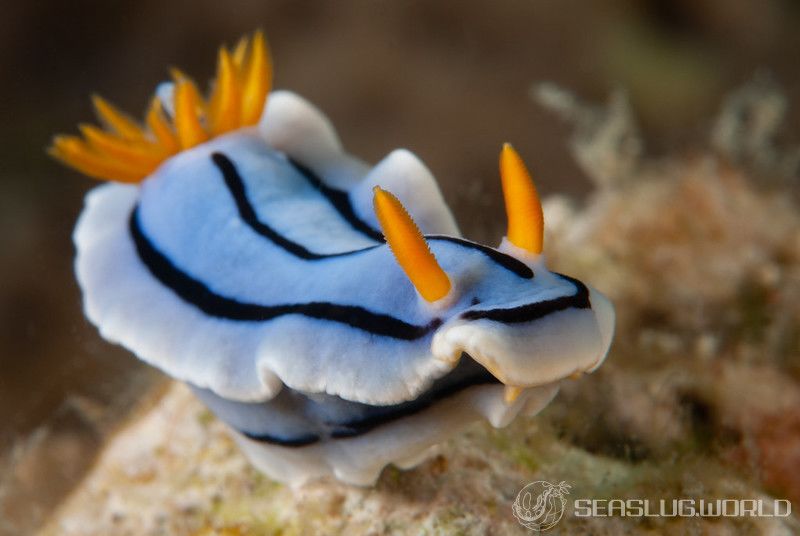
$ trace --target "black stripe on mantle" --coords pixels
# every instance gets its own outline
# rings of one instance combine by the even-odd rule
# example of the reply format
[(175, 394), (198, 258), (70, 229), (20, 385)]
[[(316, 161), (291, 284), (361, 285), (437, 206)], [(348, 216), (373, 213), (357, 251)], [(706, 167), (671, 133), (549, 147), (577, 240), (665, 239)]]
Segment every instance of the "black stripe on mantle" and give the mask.
[(441, 319), (433, 319), (426, 325), (415, 325), (389, 315), (373, 312), (361, 306), (339, 304), (328, 302), (310, 302), (289, 304), (267, 305), (245, 302), (217, 294), (204, 283), (195, 279), (178, 268), (151, 243), (140, 226), (137, 207), (132, 211), (129, 221), (129, 230), (139, 257), (155, 278), (185, 301), (195, 306), (210, 316), (232, 320), (265, 322), (284, 315), (297, 314), (312, 318), (336, 322), (377, 335), (406, 340), (416, 340), (429, 334), (442, 324)]
[(529, 322), (534, 321), (552, 313), (572, 308), (579, 309), (586, 309), (591, 308), (588, 289), (581, 281), (562, 274), (554, 273), (559, 277), (569, 282), (575, 286), (576, 294), (544, 301), (534, 302), (511, 308), (499, 308), (484, 310), (470, 310), (463, 313), (460, 317), (466, 320), (476, 320), (485, 319), (507, 324)]
[[(226, 420), (226, 415), (231, 415), (231, 408), (238, 407), (240, 415), (250, 415), (244, 420), (259, 421), (265, 427), (269, 428), (270, 414), (267, 408), (276, 404), (275, 400), (254, 403), (229, 401), (209, 390), (191, 386), (200, 399), (227, 424), (249, 439), (259, 442), (285, 447), (302, 447), (325, 441), (357, 437), (402, 418), (413, 416), (452, 396), (472, 387), (483, 385), (500, 385), (500, 381), (464, 353), (457, 366), (446, 375), (436, 380), (430, 388), (412, 400), (388, 406), (375, 406), (363, 403), (345, 401), (334, 395), (317, 395), (312, 399), (302, 392), (286, 388), (276, 396), (284, 398), (278, 405), (285, 404), (287, 400), (297, 401), (297, 406), (279, 411), (298, 411), (302, 413), (317, 415), (308, 423), (309, 429), (292, 434), (271, 433), (266, 431), (254, 432), (235, 419)], [(351, 419), (328, 420), (307, 409), (305, 405), (326, 405), (329, 399), (335, 399), (351, 406), (354, 412), (362, 415)]]
[[(211, 316), (230, 320), (264, 322), (284, 315), (297, 314), (312, 318), (337, 322), (372, 334), (404, 340), (416, 340), (426, 336), (443, 324), (441, 318), (435, 318), (426, 325), (416, 325), (383, 313), (377, 313), (360, 306), (320, 301), (288, 304), (268, 305), (245, 302), (217, 294), (206, 285), (178, 268), (149, 241), (140, 225), (138, 204), (131, 213), (129, 220), (129, 230), (138, 256), (155, 278), (185, 301)], [(517, 323), (536, 320), (548, 314), (570, 308), (589, 308), (588, 290), (581, 281), (556, 273), (576, 287), (576, 294), (507, 309), (474, 310), (463, 313), (462, 318), (470, 320), (487, 319), (505, 323)]]
[[(255, 209), (247, 195), (245, 184), (234, 163), (224, 153), (216, 152), (211, 155), (212, 161), (220, 171), (237, 208), (240, 218), (255, 232), (291, 254), (305, 260), (313, 261), (345, 256), (365, 252), (385, 244), (382, 234), (372, 228), (355, 214), (348, 193), (328, 186), (309, 169), (292, 160), (288, 160), (301, 175), (327, 199), (332, 206), (353, 229), (379, 242), (377, 245), (349, 251), (327, 254), (312, 252), (304, 246), (287, 238), (259, 219)], [(498, 264), (522, 278), (529, 279), (534, 277), (534, 273), (527, 265), (516, 259), (491, 248), (460, 238), (437, 235), (426, 236), (427, 240), (445, 241), (479, 251)]]
[(319, 176), (314, 173), (311, 169), (301, 164), (292, 158), (288, 158), (289, 163), (312, 185), (323, 195), (340, 215), (345, 220), (350, 224), (353, 229), (377, 242), (381, 243), (385, 242), (383, 235), (380, 231), (374, 229), (356, 215), (350, 199), (349, 194), (345, 191), (333, 188), (324, 183)]

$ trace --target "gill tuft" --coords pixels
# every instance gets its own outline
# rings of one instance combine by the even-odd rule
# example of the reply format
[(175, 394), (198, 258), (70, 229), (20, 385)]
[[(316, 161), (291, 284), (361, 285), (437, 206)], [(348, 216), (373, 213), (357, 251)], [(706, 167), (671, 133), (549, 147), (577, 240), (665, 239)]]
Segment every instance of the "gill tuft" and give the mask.
[(241, 39), (232, 52), (224, 47), (220, 48), (216, 78), (211, 82), (208, 100), (204, 98), (193, 81), (179, 70), (173, 69), (174, 86), (173, 101), (174, 117), (168, 118), (164, 111), (164, 105), (157, 97), (151, 102), (143, 125), (123, 113), (99, 96), (93, 96), (92, 101), (103, 128), (83, 124), (80, 129), (82, 136), (55, 136), (48, 150), (49, 154), (66, 165), (96, 179), (132, 183), (139, 182), (156, 170), (162, 162), (182, 150), (189, 149), (227, 132), (257, 124), (264, 109), (272, 81), (272, 64), (263, 32), (257, 31), (251, 40)]

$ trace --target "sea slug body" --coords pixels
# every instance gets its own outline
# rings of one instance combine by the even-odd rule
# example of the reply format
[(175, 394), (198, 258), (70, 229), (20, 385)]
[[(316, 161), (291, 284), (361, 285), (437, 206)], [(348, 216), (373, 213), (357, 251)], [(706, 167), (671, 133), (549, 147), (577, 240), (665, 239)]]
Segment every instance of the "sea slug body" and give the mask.
[(372, 485), (388, 463), (408, 468), (423, 460), (430, 448), (478, 418), (503, 427), (519, 414), (534, 415), (555, 396), (561, 379), (599, 367), (609, 349), (614, 329), (614, 307), (597, 291), (575, 279), (547, 270), (542, 253), (543, 221), (537, 192), (519, 155), (507, 144), (501, 152), (501, 177), (509, 222), (507, 235), (496, 249), (463, 239), (431, 173), (410, 151), (396, 150), (372, 168), (344, 152), (331, 123), (313, 106), (290, 91), (270, 91), (271, 66), (263, 35), (259, 32), (230, 50), (221, 49), (217, 75), (207, 100), (183, 72), (158, 89), (143, 127), (97, 97), (94, 102), (105, 128), (82, 126), (82, 136), (56, 136), (50, 153), (66, 164), (96, 178), (111, 181), (90, 191), (75, 231), (77, 277), (83, 293), (85, 314), (104, 336), (189, 386), (230, 429), (253, 464), (271, 477), (295, 486), (328, 474), (354, 485)]

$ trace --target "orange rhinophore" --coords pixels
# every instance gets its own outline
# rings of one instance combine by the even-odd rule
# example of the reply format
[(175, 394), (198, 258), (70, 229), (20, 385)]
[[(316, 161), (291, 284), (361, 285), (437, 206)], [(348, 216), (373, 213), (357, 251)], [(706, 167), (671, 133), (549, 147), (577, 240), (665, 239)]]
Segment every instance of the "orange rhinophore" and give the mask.
[(507, 142), (503, 147), (500, 158), (500, 171), (508, 222), (507, 238), (514, 245), (535, 254), (541, 254), (543, 247), (543, 215), (541, 203), (537, 191), (529, 173), (519, 154)]
[(429, 302), (435, 302), (445, 297), (451, 289), (451, 284), (447, 275), (437, 262), (424, 237), (400, 202), (390, 193), (375, 186), (374, 191), (374, 208), (386, 240), (401, 267), (422, 297)]

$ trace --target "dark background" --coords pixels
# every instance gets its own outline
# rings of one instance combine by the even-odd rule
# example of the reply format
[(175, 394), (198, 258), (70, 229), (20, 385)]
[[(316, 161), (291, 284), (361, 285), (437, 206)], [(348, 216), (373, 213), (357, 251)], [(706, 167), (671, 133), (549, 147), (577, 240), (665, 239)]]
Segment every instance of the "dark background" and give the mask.
[[(125, 352), (102, 341), (82, 316), (79, 292), (73, 278), (71, 232), (86, 190), (95, 183), (48, 160), (43, 151), (53, 133), (74, 132), (78, 123), (93, 120), (88, 96), (96, 91), (139, 118), (158, 82), (166, 78), (168, 66), (179, 66), (203, 83), (213, 74), (217, 47), (259, 27), (266, 31), (274, 56), (276, 87), (295, 90), (329, 114), (349, 150), (373, 163), (398, 146), (416, 151), (436, 175), (468, 238), (497, 242), (503, 223), (496, 166), (500, 143), (511, 140), (533, 168), (542, 194), (561, 192), (583, 195), (591, 186), (568, 154), (568, 128), (534, 103), (529, 94), (535, 82), (553, 81), (589, 100), (603, 101), (614, 87), (626, 88), (652, 154), (691, 152), (705, 146), (710, 122), (727, 93), (759, 73), (767, 73), (783, 88), (792, 104), (787, 131), (796, 133), (800, 124), (800, 3), (787, 0), (614, 0), (605, 2), (576, 0), (324, 1), (169, 2), (150, 0), (123, 2), (80, 1), (3, 3), (0, 21), (0, 294), (0, 469), (21, 460), (31, 464), (14, 473), (16, 489), (28, 492), (28, 499), (50, 505), (85, 468), (100, 441), (138, 394), (161, 377)], [(10, 469), (0, 473), (0, 490), (8, 491)], [(37, 438), (53, 447), (44, 450)]]

